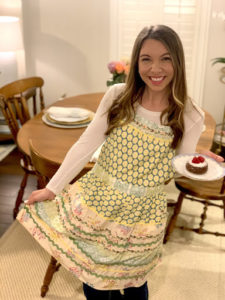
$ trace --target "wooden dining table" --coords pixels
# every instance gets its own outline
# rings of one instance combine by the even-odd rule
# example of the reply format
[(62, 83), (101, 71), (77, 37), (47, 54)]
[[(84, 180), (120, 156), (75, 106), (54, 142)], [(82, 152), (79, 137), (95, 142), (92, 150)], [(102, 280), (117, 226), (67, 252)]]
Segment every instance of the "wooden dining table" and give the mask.
[[(46, 158), (52, 160), (60, 165), (62, 162), (67, 152), (70, 148), (79, 138), (86, 128), (58, 128), (46, 125), (42, 119), (45, 109), (25, 123), (20, 129), (17, 138), (18, 146), (26, 155), (30, 155), (29, 146), (29, 139), (31, 139), (34, 146), (39, 153)], [(91, 94), (86, 94), (65, 98), (54, 103), (50, 106), (71, 107), (78, 107), (87, 109), (91, 111), (96, 112), (98, 106), (104, 94), (105, 93), (93, 93)], [(216, 124), (211, 115), (207, 112), (205, 112), (205, 129), (202, 133), (196, 149), (198, 153), (200, 150), (209, 150), (212, 145)], [(85, 168), (91, 168), (94, 163), (89, 163)]]

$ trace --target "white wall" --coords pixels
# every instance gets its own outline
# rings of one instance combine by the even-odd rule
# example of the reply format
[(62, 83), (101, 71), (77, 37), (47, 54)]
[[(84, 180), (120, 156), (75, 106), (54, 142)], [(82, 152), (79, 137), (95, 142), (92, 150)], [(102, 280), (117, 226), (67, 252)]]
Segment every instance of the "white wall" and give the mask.
[(83, 93), (97, 92), (106, 90), (106, 82), (108, 75), (107, 65), (109, 58), (109, 1), (107, 0), (39, 0), (22, 0), (22, 6), (24, 33), (24, 40), (26, 55), (26, 62), (27, 76), (34, 75), (38, 75), (43, 77), (45, 81), (45, 87), (44, 91), (47, 104), (56, 100), (63, 94), (70, 96)]
[(206, 72), (204, 87), (204, 91), (203, 104), (204, 109), (211, 113), (217, 123), (222, 123), (223, 112), (225, 104), (225, 84), (221, 83), (219, 79), (221, 75), (221, 68), (225, 66), (224, 64), (216, 64), (212, 67), (212, 59), (216, 57), (225, 57), (225, 0), (212, 0), (212, 5), (211, 18), (209, 30), (209, 35), (208, 50)]

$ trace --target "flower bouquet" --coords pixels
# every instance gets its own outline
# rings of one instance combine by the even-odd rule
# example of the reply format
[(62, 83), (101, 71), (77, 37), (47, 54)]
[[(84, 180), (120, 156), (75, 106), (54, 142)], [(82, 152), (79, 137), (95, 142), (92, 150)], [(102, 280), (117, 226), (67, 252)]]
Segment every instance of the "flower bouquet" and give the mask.
[(108, 64), (108, 68), (111, 74), (112, 74), (112, 78), (111, 80), (107, 80), (107, 86), (110, 86), (119, 83), (124, 83), (126, 79), (129, 69), (129, 63), (124, 61), (113, 61)]

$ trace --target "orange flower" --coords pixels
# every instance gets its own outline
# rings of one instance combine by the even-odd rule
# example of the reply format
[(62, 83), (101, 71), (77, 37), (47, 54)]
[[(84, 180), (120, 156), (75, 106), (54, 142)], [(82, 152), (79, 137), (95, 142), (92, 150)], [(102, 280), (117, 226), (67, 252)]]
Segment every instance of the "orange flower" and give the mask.
[(117, 62), (115, 68), (116, 72), (119, 74), (123, 73), (124, 71), (124, 64), (120, 62)]

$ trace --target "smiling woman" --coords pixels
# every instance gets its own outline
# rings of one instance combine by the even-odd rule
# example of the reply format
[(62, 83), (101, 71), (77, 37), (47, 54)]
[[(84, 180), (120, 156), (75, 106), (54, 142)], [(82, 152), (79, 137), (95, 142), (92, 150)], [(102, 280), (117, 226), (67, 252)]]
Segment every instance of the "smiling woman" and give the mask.
[[(24, 208), (20, 212), (17, 218), (45, 249), (84, 283), (84, 294), (88, 300), (109, 298), (118, 300), (123, 298), (119, 290), (124, 289), (125, 299), (148, 300), (147, 278), (159, 262), (162, 252), (162, 244), (167, 215), (167, 201), (163, 188), (165, 183), (173, 177), (174, 173), (171, 162), (176, 152), (194, 151), (202, 129), (203, 115), (201, 109), (193, 104), (186, 94), (185, 68), (183, 62), (182, 46), (178, 36), (171, 28), (163, 25), (145, 27), (137, 37), (132, 54), (130, 69), (126, 83), (113, 85), (104, 96), (92, 121), (76, 143), (70, 148), (61, 166), (45, 188), (32, 192)], [(95, 166), (88, 172), (74, 183), (67, 185), (80, 171), (90, 159), (94, 151), (104, 142)], [(150, 61), (149, 67), (145, 68), (145, 63)], [(147, 60), (142, 61), (142, 54)]]

